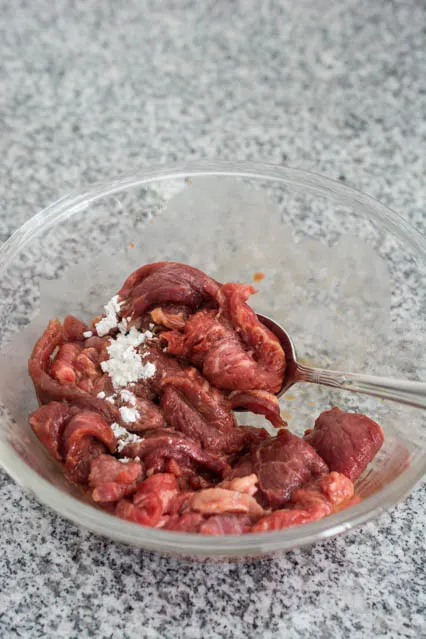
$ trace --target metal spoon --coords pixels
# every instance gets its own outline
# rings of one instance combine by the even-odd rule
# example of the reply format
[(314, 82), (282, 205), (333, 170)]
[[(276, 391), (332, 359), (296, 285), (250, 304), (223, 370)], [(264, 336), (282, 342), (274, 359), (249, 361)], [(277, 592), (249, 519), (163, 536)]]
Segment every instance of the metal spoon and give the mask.
[(419, 408), (426, 408), (426, 383), (421, 382), (400, 380), (375, 376), (314, 368), (300, 364), (297, 360), (295, 347), (288, 333), (278, 324), (268, 317), (258, 314), (259, 320), (277, 336), (280, 341), (286, 357), (286, 370), (282, 388), (277, 394), (278, 398), (282, 395), (296, 382), (307, 382), (324, 385), (391, 400)]

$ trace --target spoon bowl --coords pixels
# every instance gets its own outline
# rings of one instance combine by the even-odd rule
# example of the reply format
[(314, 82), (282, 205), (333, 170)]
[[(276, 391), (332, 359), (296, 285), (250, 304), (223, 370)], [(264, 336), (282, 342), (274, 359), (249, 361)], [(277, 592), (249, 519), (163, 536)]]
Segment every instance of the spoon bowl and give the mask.
[(426, 383), (422, 382), (396, 379), (363, 374), (315, 368), (300, 364), (297, 360), (296, 348), (291, 338), (282, 326), (269, 317), (258, 314), (260, 320), (279, 340), (284, 351), (286, 359), (286, 367), (282, 386), (276, 397), (282, 396), (291, 386), (298, 382), (306, 382), (319, 384), (390, 400), (420, 408), (426, 409)]

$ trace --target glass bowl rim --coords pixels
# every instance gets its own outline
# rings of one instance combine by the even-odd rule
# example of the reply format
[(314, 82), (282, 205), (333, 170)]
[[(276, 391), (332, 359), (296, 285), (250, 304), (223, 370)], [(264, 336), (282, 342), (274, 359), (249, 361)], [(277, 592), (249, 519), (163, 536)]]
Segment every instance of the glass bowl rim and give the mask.
[[(422, 453), (391, 483), (354, 506), (316, 522), (275, 532), (218, 537), (153, 529), (120, 519), (82, 502), (56, 488), (26, 464), (11, 446), (0, 441), (0, 463), (13, 479), (36, 495), (39, 500), (77, 525), (81, 525), (98, 534), (151, 550), (180, 555), (201, 557), (258, 555), (298, 547), (331, 537), (368, 521), (397, 503), (410, 492), (426, 471), (426, 453)], [(69, 193), (30, 218), (0, 248), (0, 278), (18, 251), (22, 250), (39, 233), (83, 210), (93, 201), (119, 191), (164, 181), (195, 177), (234, 177), (286, 184), (329, 198), (339, 198), (363, 215), (376, 216), (385, 227), (407, 243), (424, 258), (426, 254), (426, 240), (405, 219), (370, 196), (337, 181), (304, 170), (264, 163), (240, 161), (232, 162), (202, 161), (158, 166), (147, 170), (143, 169), (112, 179), (107, 179)]]

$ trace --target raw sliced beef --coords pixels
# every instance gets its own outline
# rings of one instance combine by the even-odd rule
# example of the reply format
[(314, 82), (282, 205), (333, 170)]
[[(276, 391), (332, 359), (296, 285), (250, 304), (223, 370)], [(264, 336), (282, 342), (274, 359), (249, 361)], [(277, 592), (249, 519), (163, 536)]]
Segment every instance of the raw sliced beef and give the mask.
[(167, 387), (164, 392), (161, 401), (161, 408), (167, 422), (176, 430), (178, 430), (194, 440), (200, 442), (203, 448), (212, 452), (219, 453), (228, 453), (241, 449), (246, 441), (247, 437), (245, 433), (236, 428), (223, 432), (217, 428), (199, 413), (195, 409), (189, 402), (182, 392), (178, 391), (171, 387)]
[(280, 407), (276, 395), (266, 391), (248, 390), (250, 391), (234, 391), (228, 396), (233, 409), (245, 409), (256, 414), (262, 414), (277, 428), (286, 426), (287, 424), (282, 418), (280, 414)]
[(64, 339), (62, 326), (59, 320), (52, 320), (34, 347), (28, 366), (30, 375), (34, 384), (39, 402), (45, 405), (51, 401), (65, 401), (72, 405), (75, 405), (83, 409), (93, 410), (100, 413), (111, 422), (120, 420), (118, 410), (111, 404), (92, 395), (88, 392), (72, 384), (62, 384), (51, 376), (49, 372), (51, 357), (57, 347), (61, 346)]
[(42, 406), (32, 413), (29, 418), (29, 422), (31, 427), (38, 438), (56, 460), (63, 461), (62, 442), (62, 436), (66, 425), (73, 413), (69, 406), (64, 402), (51, 402)]
[(182, 515), (173, 515), (168, 518), (165, 523), (163, 527), (164, 530), (170, 530), (178, 532), (196, 533), (200, 531), (200, 526), (204, 523), (205, 519), (202, 514), (198, 513), (185, 513)]
[(316, 420), (314, 429), (306, 431), (304, 439), (311, 445), (326, 462), (330, 469), (344, 474), (354, 481), (358, 478), (379, 450), (384, 440), (384, 436), (381, 427), (375, 422), (364, 415), (345, 412), (336, 407), (322, 413)]
[(64, 343), (59, 349), (50, 367), (50, 375), (62, 384), (75, 384), (78, 378), (78, 374), (75, 365), (76, 360), (80, 353), (81, 349), (79, 345), (70, 343)]
[(279, 508), (289, 501), (294, 491), (314, 477), (327, 473), (328, 468), (325, 462), (307, 442), (286, 430), (281, 430), (276, 437), (259, 443), (252, 453), (253, 471), (258, 477), (260, 490), (272, 508)]
[(168, 428), (145, 433), (142, 441), (126, 445), (122, 451), (122, 456), (137, 457), (143, 460), (147, 469), (154, 468), (162, 468), (166, 460), (171, 459), (175, 459), (178, 463), (189, 464), (194, 464), (199, 467), (220, 475), (224, 474), (228, 469), (227, 459), (222, 455), (215, 454), (202, 450), (199, 443), (191, 439), (180, 433)]
[(380, 427), (365, 416), (345, 413), (336, 409), (323, 413), (303, 440), (283, 429), (274, 438), (265, 429), (239, 425), (233, 410), (245, 410), (262, 415), (276, 427), (285, 426), (276, 395), (282, 385), (287, 361), (279, 341), (247, 304), (248, 297), (257, 291), (249, 285), (231, 283), (221, 284), (197, 269), (174, 262), (159, 262), (142, 267), (130, 275), (120, 290), (105, 306), (105, 314), (92, 319), (90, 327), (73, 316), (51, 321), (33, 349), (28, 366), (41, 407), (30, 415), (30, 426), (70, 480), (77, 483), (102, 509), (132, 522), (165, 530), (221, 536), (280, 529), (316, 520), (355, 504), (353, 483), (379, 449), (384, 437)]
[(163, 338), (167, 340), (169, 353), (186, 358), (202, 369), (204, 375), (215, 387), (229, 390), (264, 390), (273, 393), (280, 391), (285, 369), (285, 356), (279, 341), (275, 335), (261, 323), (254, 311), (244, 302), (255, 290), (251, 287), (235, 284), (226, 284), (220, 288), (217, 297), (220, 310), (202, 310), (190, 317), (185, 326), (184, 333), (173, 331), (163, 333)]
[(102, 416), (95, 412), (91, 411), (83, 411), (71, 418), (64, 430), (62, 440), (63, 451), (65, 459), (65, 469), (70, 478), (77, 483), (86, 483), (89, 476), (91, 464), (93, 460), (108, 449), (112, 454), (115, 450), (116, 446), (116, 439), (109, 425)]
[(68, 342), (76, 342), (83, 341), (85, 338), (84, 333), (90, 330), (88, 326), (77, 318), (71, 315), (65, 317), (63, 324), (64, 336), (64, 340)]
[(124, 303), (120, 313), (123, 318), (129, 316), (133, 319), (142, 315), (152, 306), (164, 303), (174, 303), (183, 305), (191, 309), (196, 309), (203, 301), (215, 298), (219, 287), (218, 283), (197, 269), (186, 265), (172, 262), (160, 262), (140, 268), (130, 275), (119, 292), (119, 297)]
[(266, 515), (257, 521), (252, 528), (251, 532), (264, 532), (278, 530), (315, 521), (323, 518), (342, 508), (345, 504), (349, 504), (354, 494), (354, 486), (350, 479), (339, 473), (333, 472), (313, 480), (301, 488), (295, 490), (288, 508), (282, 510), (278, 510)]
[(89, 480), (89, 484), (92, 489), (92, 497), (95, 502), (103, 503), (116, 501), (135, 492), (139, 481), (143, 478), (143, 467), (141, 463), (136, 461), (129, 461), (125, 463), (120, 462), (114, 456), (102, 454), (92, 461), (90, 469)]

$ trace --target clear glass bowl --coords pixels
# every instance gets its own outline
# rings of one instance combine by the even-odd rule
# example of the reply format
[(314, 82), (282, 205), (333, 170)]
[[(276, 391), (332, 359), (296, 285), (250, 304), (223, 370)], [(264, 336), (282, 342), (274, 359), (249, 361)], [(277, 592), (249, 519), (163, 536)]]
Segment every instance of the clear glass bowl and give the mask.
[[(289, 329), (302, 360), (335, 368), (415, 379), (426, 379), (426, 352), (424, 340), (426, 242), (402, 218), (367, 196), (337, 182), (302, 171), (263, 164), (202, 162), (137, 172), (64, 197), (25, 223), (0, 249), (0, 392), (0, 462), (14, 479), (63, 516), (102, 535), (148, 549), (190, 557), (241, 557), (258, 556), (307, 544), (347, 531), (381, 513), (407, 495), (425, 471), (425, 417), (423, 411), (358, 395), (303, 384), (293, 387), (280, 404), (292, 430), (299, 433), (312, 426), (317, 414), (333, 405), (364, 412), (383, 425), (386, 441), (380, 453), (356, 484), (363, 499), (358, 505), (315, 523), (272, 533), (221, 537), (209, 537), (150, 529), (115, 518), (91, 505), (77, 487), (70, 484), (29, 429), (27, 417), (37, 403), (26, 369), (30, 349), (50, 317), (72, 313), (87, 319), (97, 314), (105, 301), (115, 293), (128, 273), (141, 264), (164, 259), (182, 261), (200, 268), (219, 280), (252, 282), (255, 271), (264, 274), (252, 303), (258, 311), (276, 318)], [(247, 413), (240, 415), (242, 423), (262, 423)]]

